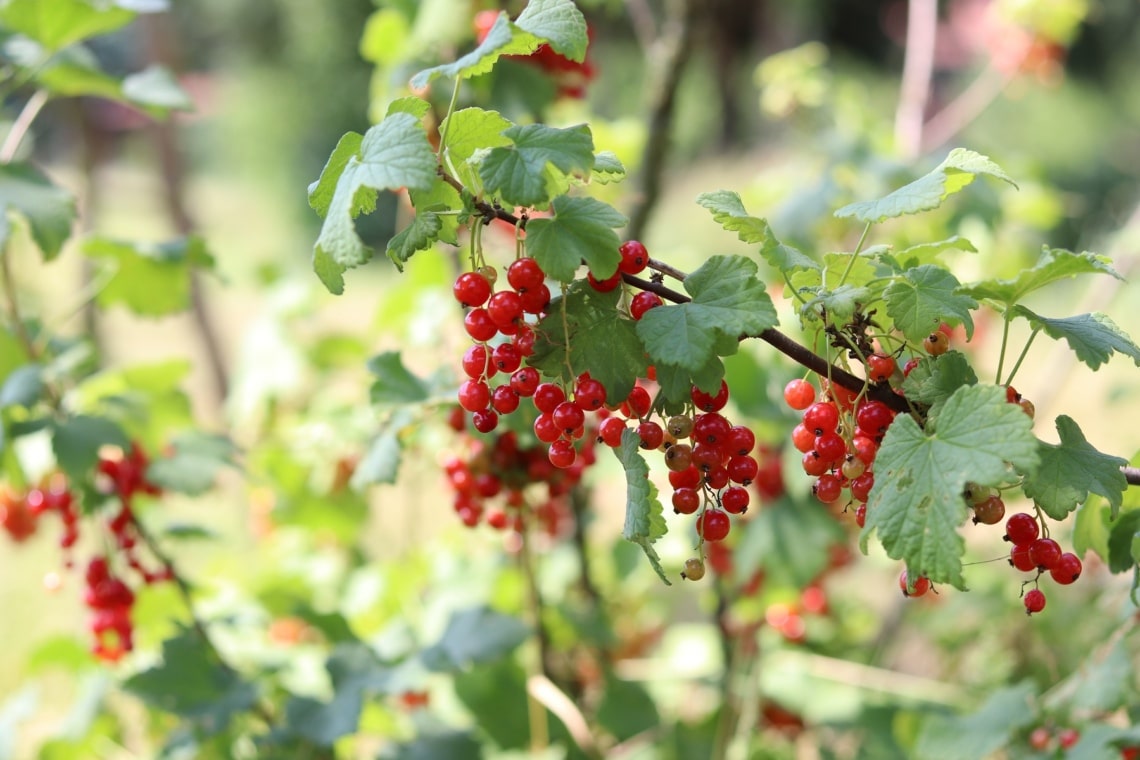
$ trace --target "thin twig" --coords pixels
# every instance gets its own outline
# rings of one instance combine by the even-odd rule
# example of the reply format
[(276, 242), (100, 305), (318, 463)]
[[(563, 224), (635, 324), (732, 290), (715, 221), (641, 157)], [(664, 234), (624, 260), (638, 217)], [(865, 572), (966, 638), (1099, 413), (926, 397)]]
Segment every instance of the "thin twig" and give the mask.
[(630, 214), (627, 234), (634, 239), (640, 239), (646, 230), (649, 218), (659, 199), (662, 179), (666, 162), (678, 88), (684, 71), (691, 57), (696, 24), (696, 13), (701, 4), (698, 0), (675, 0), (669, 5), (670, 15), (666, 22), (666, 31), (658, 43), (662, 50), (659, 69), (650, 73), (652, 98), (649, 110), (649, 125), (638, 176), (637, 202)]
[(895, 119), (895, 141), (902, 156), (908, 159), (916, 159), (922, 146), (925, 112), (930, 93), (937, 25), (937, 0), (909, 0), (908, 5), (906, 38), (900, 96)]
[(0, 163), (8, 164), (12, 161), (19, 147), (30, 128), (36, 117), (49, 100), (49, 93), (42, 89), (36, 91), (25, 104), (17, 116), (3, 142), (0, 146)]
[(948, 142), (957, 134), (972, 122), (999, 96), (1015, 77), (1015, 73), (1004, 73), (989, 65), (961, 94), (928, 120), (924, 128), (920, 152), (928, 152)]

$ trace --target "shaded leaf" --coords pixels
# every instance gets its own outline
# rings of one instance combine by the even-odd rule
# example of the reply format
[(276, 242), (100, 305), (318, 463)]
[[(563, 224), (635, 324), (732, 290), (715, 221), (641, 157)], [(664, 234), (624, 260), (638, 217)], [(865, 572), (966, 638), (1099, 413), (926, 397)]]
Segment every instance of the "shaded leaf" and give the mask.
[[(540, 206), (551, 198), (547, 175), (548, 165), (564, 175), (575, 173), (586, 175), (592, 170), (594, 159), (594, 147), (592, 135), (588, 126), (583, 124), (566, 128), (555, 128), (540, 124), (508, 127), (503, 133), (513, 144), (509, 146), (494, 147), (483, 159), (478, 171), (486, 191), (499, 195), (507, 204), (525, 206)], [(585, 198), (563, 200), (590, 200)], [(594, 200), (594, 204), (606, 205)]]
[(407, 404), (426, 400), (431, 393), (427, 383), (407, 369), (399, 351), (388, 351), (372, 357), (367, 364), (367, 368), (375, 377), (370, 390), (371, 401), (375, 404)]
[(76, 415), (54, 423), (52, 437), (52, 449), (59, 465), (72, 480), (81, 481), (89, 477), (98, 459), (98, 450), (105, 445), (111, 445), (126, 449), (130, 448), (130, 441), (120, 426), (108, 418), (83, 415)]
[(158, 244), (117, 241), (104, 238), (91, 238), (84, 242), (83, 251), (87, 257), (106, 263), (111, 277), (96, 298), (103, 307), (120, 304), (141, 316), (163, 316), (188, 309), (191, 299), (191, 279), (195, 270), (213, 267), (214, 262), (201, 238), (195, 236)]
[(839, 218), (854, 217), (860, 221), (874, 223), (890, 218), (918, 213), (939, 207), (947, 197), (965, 188), (980, 174), (996, 178), (1017, 187), (1010, 177), (996, 164), (987, 157), (962, 148), (955, 148), (940, 165), (927, 174), (879, 199), (849, 204), (836, 211), (835, 216)]
[(214, 487), (218, 472), (224, 468), (236, 466), (234, 459), (237, 450), (232, 440), (226, 436), (194, 431), (178, 435), (170, 443), (171, 453), (151, 462), (147, 469), (147, 479), (165, 489), (194, 496), (203, 494)]
[(1076, 253), (1067, 250), (1044, 247), (1034, 267), (1021, 270), (1017, 276), (1011, 279), (999, 279), (987, 280), (963, 287), (960, 292), (978, 299), (990, 299), (1004, 304), (1010, 309), (1029, 294), (1049, 284), (1081, 274), (1100, 273), (1123, 279), (1111, 266), (1108, 258), (1088, 252)]
[(902, 389), (906, 397), (911, 401), (929, 406), (927, 414), (929, 419), (936, 419), (943, 405), (961, 386), (977, 384), (978, 379), (964, 354), (958, 351), (950, 351), (940, 356), (927, 356), (920, 359), (917, 365), (903, 381)]
[(883, 296), (887, 304), (887, 312), (899, 330), (911, 341), (920, 342), (943, 322), (952, 324), (964, 323), (968, 338), (972, 337), (974, 327), (970, 310), (978, 308), (978, 303), (972, 297), (959, 293), (960, 283), (949, 271), (934, 265), (923, 265), (904, 272), (885, 288)]
[(916, 749), (916, 756), (922, 760), (976, 760), (987, 757), (1008, 744), (1014, 735), (1037, 720), (1031, 701), (1037, 690), (1031, 682), (1025, 682), (1012, 687), (1003, 688), (993, 693), (975, 712), (960, 716), (932, 715), (923, 722)]
[(575, 62), (582, 62), (585, 57), (588, 44), (587, 26), (584, 16), (572, 0), (531, 0), (515, 21), (515, 25), (538, 38), (546, 40), (554, 51)]
[(1060, 445), (1039, 442), (1040, 466), (1031, 474), (1026, 476), (1023, 486), (1026, 496), (1032, 499), (1051, 517), (1060, 520), (1085, 500), (1090, 492), (1101, 495), (1109, 501), (1114, 517), (1121, 504), (1127, 482), (1120, 468), (1128, 463), (1124, 458), (1104, 454), (1089, 444), (1076, 422), (1063, 414), (1056, 419), (1056, 427), (1060, 437)]
[(486, 606), (478, 606), (453, 613), (439, 642), (423, 651), (421, 657), (424, 663), (433, 670), (445, 671), (466, 668), (474, 664), (494, 660), (507, 654), (524, 641), (530, 634), (530, 627), (518, 618), (498, 612)]
[(715, 192), (703, 193), (697, 197), (697, 203), (712, 212), (715, 220), (726, 230), (738, 233), (739, 239), (744, 242), (761, 244), (760, 254), (770, 265), (783, 273), (789, 273), (797, 269), (820, 269), (819, 264), (793, 247), (784, 245), (777, 240), (766, 220), (749, 215), (745, 209), (739, 195), (733, 191), (720, 190)]
[(660, 563), (660, 559), (652, 545), (668, 531), (663, 515), (663, 510), (655, 484), (648, 478), (648, 466), (639, 452), (640, 439), (634, 431), (626, 430), (622, 436), (621, 445), (613, 450), (626, 473), (626, 512), (623, 534), (625, 539), (641, 546), (655, 571), (666, 585), (671, 585)]
[(613, 228), (625, 226), (629, 220), (608, 204), (588, 197), (560, 196), (553, 201), (553, 217), (531, 219), (527, 226), (526, 250), (538, 263), (549, 277), (567, 283), (573, 281), (577, 270), (584, 260), (596, 279), (605, 279), (613, 275), (621, 259), (619, 250), (620, 241)]
[(506, 13), (501, 12), (486, 36), (476, 48), (452, 62), (422, 70), (413, 76), (410, 83), (413, 89), (421, 90), (437, 77), (468, 78), (489, 72), (500, 57), (504, 55), (529, 55), (539, 46), (540, 42), (538, 38), (511, 23)]
[(1110, 359), (1114, 352), (1119, 352), (1133, 359), (1135, 365), (1140, 366), (1140, 347), (1106, 315), (1096, 312), (1065, 318), (1052, 319), (1040, 316), (1019, 304), (1014, 307), (1013, 313), (1029, 320), (1035, 329), (1040, 329), (1056, 340), (1065, 339), (1080, 360), (1095, 370)]
[(43, 389), (42, 368), (35, 364), (28, 364), (20, 367), (9, 373), (0, 386), (0, 409), (10, 406), (21, 406), (29, 409), (38, 401)]
[(51, 260), (57, 255), (71, 232), (71, 227), (76, 217), (75, 200), (70, 193), (53, 183), (35, 167), (24, 163), (0, 164), (0, 244), (6, 240), (8, 232), (5, 217), (14, 211), (24, 218), (29, 226), (33, 240), (43, 253), (45, 260)]

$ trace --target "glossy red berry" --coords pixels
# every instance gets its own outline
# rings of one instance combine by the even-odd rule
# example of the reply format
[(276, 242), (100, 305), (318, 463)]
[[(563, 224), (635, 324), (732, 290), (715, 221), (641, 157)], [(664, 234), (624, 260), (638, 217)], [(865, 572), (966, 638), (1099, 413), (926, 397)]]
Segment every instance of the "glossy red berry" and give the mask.
[(495, 368), (500, 372), (509, 374), (514, 372), (519, 369), (522, 360), (522, 356), (517, 346), (510, 343), (504, 343), (495, 347), (492, 352), (491, 360)]
[(751, 429), (745, 426), (736, 425), (730, 428), (723, 445), (726, 450), (731, 454), (735, 456), (745, 456), (751, 453), (755, 446), (756, 440), (755, 435)]
[(687, 444), (679, 443), (669, 446), (665, 453), (664, 458), (666, 466), (671, 472), (680, 472), (687, 471), (692, 465), (692, 447)]
[(574, 395), (574, 402), (585, 411), (596, 411), (604, 406), (606, 399), (606, 389), (600, 381), (587, 377), (579, 380), (576, 385)]
[(1028, 513), (1016, 513), (1007, 519), (1005, 539), (1015, 544), (1027, 546), (1037, 539), (1039, 534), (1039, 526), (1036, 519)]
[(1073, 553), (1066, 552), (1062, 554), (1056, 565), (1050, 569), (1050, 574), (1054, 581), (1061, 585), (1068, 585), (1076, 581), (1079, 577), (1083, 569), (1081, 560)]
[(973, 519), (974, 524), (982, 524), (993, 525), (999, 523), (1004, 518), (1005, 512), (1005, 506), (1003, 501), (998, 495), (992, 495), (982, 501), (973, 505), (974, 514)]
[(511, 287), (518, 291), (524, 291), (536, 288), (545, 282), (545, 273), (534, 258), (524, 257), (516, 260), (507, 269), (507, 280)]
[(461, 384), (457, 394), (459, 404), (468, 411), (473, 412), (486, 409), (491, 401), (491, 390), (485, 381), (469, 379)]
[(663, 305), (663, 300), (657, 295), (649, 291), (642, 291), (633, 298), (630, 305), (630, 313), (634, 320), (641, 320), (645, 313), (652, 309)]
[(524, 308), (522, 298), (518, 293), (504, 290), (493, 294), (487, 303), (487, 311), (492, 321), (499, 331), (504, 331), (517, 325), (522, 319)]
[(474, 272), (467, 272), (458, 277), (453, 287), (453, 295), (460, 304), (466, 307), (475, 307), (482, 306), (492, 294), (492, 286), (483, 276)]
[(919, 358), (911, 358), (904, 364), (903, 371), (902, 369), (904, 378), (909, 376), (910, 373), (918, 366), (919, 362)]
[(474, 340), (481, 342), (489, 340), (497, 334), (498, 329), (486, 308), (481, 307), (470, 310), (464, 318), (466, 332)]
[(680, 514), (692, 514), (696, 512), (700, 505), (700, 492), (694, 488), (686, 487), (674, 489), (672, 497), (672, 502), (675, 513)]
[(1037, 569), (1036, 565), (1030, 557), (1029, 552), (1029, 545), (1014, 545), (1011, 550), (1009, 562), (1015, 568), (1023, 572), (1032, 572)]
[(688, 469), (679, 472), (673, 471), (669, 472), (668, 477), (670, 484), (674, 489), (683, 488), (696, 488), (700, 485), (702, 476), (701, 471), (695, 466), (691, 465)]
[(900, 588), (905, 596), (912, 597), (917, 597), (922, 596), (928, 592), (931, 586), (929, 579), (925, 576), (921, 576), (915, 579), (913, 589), (909, 588), (908, 583), (908, 575), (905, 568), (900, 575), (898, 583)]
[(856, 509), (855, 514), (855, 522), (859, 528), (863, 528), (865, 525), (867, 511), (867, 507), (865, 503), (860, 503)]
[(533, 396), (540, 383), (540, 376), (537, 370), (531, 367), (524, 367), (517, 370), (512, 374), (510, 383), (512, 388), (520, 397), (528, 397)]
[(534, 287), (520, 292), (520, 299), (523, 310), (526, 314), (538, 315), (543, 314), (548, 307), (551, 299), (551, 294), (549, 289), (543, 282)]
[(806, 410), (814, 401), (816, 396), (816, 392), (814, 386), (804, 379), (794, 379), (786, 384), (783, 393), (786, 404), (791, 408), (798, 411)]
[(750, 456), (741, 456), (737, 455), (730, 458), (726, 466), (729, 477), (733, 482), (743, 485), (749, 485), (756, 477), (759, 470), (759, 465), (756, 459)]
[(517, 392), (509, 385), (500, 385), (493, 390), (491, 398), (491, 406), (498, 414), (509, 414), (517, 410), (520, 403), (520, 398)]
[(938, 356), (946, 353), (949, 349), (949, 338), (945, 333), (940, 330), (928, 335), (923, 342), (923, 346), (927, 353), (933, 356)]
[(462, 365), (464, 372), (469, 378), (478, 380), (488, 373), (489, 369), (494, 374), (494, 367), (489, 364), (489, 355), (486, 347), (482, 344), (475, 344), (468, 348), (462, 359)]
[(707, 509), (698, 519), (696, 525), (698, 535), (706, 541), (714, 542), (724, 540), (730, 531), (731, 522), (727, 513), (718, 509)]
[(563, 469), (569, 468), (574, 464), (576, 457), (576, 453), (572, 443), (564, 439), (561, 439), (551, 442), (548, 452), (548, 457), (551, 464), (558, 468)]
[(559, 439), (561, 432), (553, 419), (552, 415), (548, 413), (543, 413), (536, 418), (533, 424), (533, 430), (538, 440), (544, 443), (551, 443)]
[(626, 427), (625, 421), (616, 416), (607, 418), (601, 422), (598, 429), (599, 439), (606, 445), (612, 448), (616, 448), (621, 445), (621, 439)]
[(729, 395), (729, 390), (725, 381), (722, 380), (715, 394), (709, 394), (695, 386), (691, 387), (690, 397), (697, 409), (703, 412), (717, 412), (724, 408), (727, 402)]
[(536, 408), (543, 413), (552, 413), (557, 406), (566, 400), (565, 393), (561, 387), (553, 383), (542, 383), (536, 387), (533, 396), (533, 401)]
[(869, 471), (850, 481), (850, 487), (853, 498), (860, 501), (867, 501), (874, 484), (874, 474)]
[(856, 413), (856, 422), (859, 430), (869, 437), (877, 438), (884, 435), (894, 418), (895, 414), (887, 405), (879, 401), (870, 401), (861, 405)]
[(609, 292), (617, 288), (622, 281), (622, 270), (619, 268), (608, 278), (601, 280), (596, 279), (591, 271), (587, 276), (589, 283), (593, 289), (599, 292)]
[(621, 258), (619, 268), (621, 272), (633, 275), (638, 274), (646, 269), (650, 258), (646, 248), (642, 243), (636, 240), (630, 240), (621, 244), (619, 251)]
[(489, 433), (497, 427), (499, 418), (497, 413), (492, 409), (480, 409), (472, 413), (472, 423), (474, 428), (481, 433)]
[(817, 437), (814, 443), (814, 449), (819, 456), (831, 465), (836, 465), (842, 462), (847, 454), (847, 444), (837, 432), (827, 432)]
[(563, 435), (568, 435), (583, 425), (585, 421), (585, 413), (581, 407), (570, 401), (563, 401), (554, 408), (551, 414), (555, 424)]
[(748, 490), (740, 486), (732, 486), (725, 489), (721, 495), (721, 504), (725, 511), (731, 514), (743, 514), (747, 509), (750, 500), (750, 496)]
[(896, 360), (891, 356), (878, 353), (874, 353), (867, 357), (867, 376), (873, 382), (885, 382), (893, 375), (897, 367)]
[(640, 446), (642, 449), (649, 450), (657, 449), (664, 442), (664, 431), (658, 423), (650, 420), (646, 420), (638, 425), (636, 432), (640, 439)]
[(832, 402), (817, 402), (809, 407), (804, 414), (802, 424), (817, 436), (837, 430), (839, 419), (838, 407)]
[(813, 492), (817, 499), (824, 503), (832, 503), (838, 500), (842, 493), (842, 483), (838, 477), (829, 473), (822, 474), (813, 486)]
[(830, 465), (827, 461), (823, 459), (814, 451), (809, 451), (803, 455), (801, 462), (805, 473), (811, 476), (818, 477), (829, 471)]
[(1040, 589), (1034, 588), (1025, 593), (1024, 600), (1024, 604), (1027, 614), (1030, 615), (1041, 612), (1046, 607), (1046, 598), (1044, 593)]
[(1057, 542), (1049, 538), (1038, 538), (1029, 545), (1029, 555), (1036, 568), (1043, 570), (1049, 570), (1057, 566), (1062, 555), (1062, 550)]
[(633, 388), (624, 403), (628, 411), (627, 417), (645, 418), (648, 415), (652, 405), (652, 399), (648, 391), (643, 387), (639, 385)]
[(802, 453), (806, 453), (814, 449), (816, 436), (814, 432), (810, 430), (801, 423), (796, 425), (792, 432), (792, 441), (795, 448)]
[(705, 474), (704, 479), (704, 483), (710, 488), (717, 492), (729, 484), (730, 480), (727, 468), (722, 465), (716, 465), (709, 468)]

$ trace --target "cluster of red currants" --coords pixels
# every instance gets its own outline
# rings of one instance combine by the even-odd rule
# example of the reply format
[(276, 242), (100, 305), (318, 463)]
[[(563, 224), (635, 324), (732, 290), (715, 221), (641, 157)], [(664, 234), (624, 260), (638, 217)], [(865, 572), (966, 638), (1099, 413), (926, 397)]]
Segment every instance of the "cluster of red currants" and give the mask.
[(85, 573), (86, 589), (83, 601), (93, 613), (88, 625), (94, 639), (92, 653), (103, 661), (116, 662), (133, 649), (133, 627), (130, 616), (136, 596), (122, 579), (113, 575), (105, 558), (95, 557), (90, 560)]
[[(570, 491), (580, 480), (585, 469), (595, 461), (592, 438), (588, 438), (574, 464), (566, 468), (557, 468), (550, 461), (547, 449), (542, 446), (521, 447), (515, 431), (505, 431), (488, 440), (468, 435), (463, 443), (463, 456), (451, 456), (443, 464), (448, 483), (454, 492), (454, 510), (466, 526), (474, 527), (483, 522), (495, 529), (523, 532), (525, 519), (532, 518), (551, 537), (564, 536), (572, 525), (573, 513), (568, 500)], [(462, 414), (452, 416), (451, 424), (460, 433), (466, 428)], [(543, 493), (531, 488), (532, 484), (543, 484)]]
[(1043, 611), (1046, 603), (1045, 595), (1038, 586), (1040, 577), (1046, 572), (1060, 585), (1070, 585), (1078, 579), (1082, 571), (1081, 559), (1071, 552), (1064, 552), (1058, 543), (1043, 533), (1037, 518), (1028, 513), (1016, 513), (1007, 520), (1005, 539), (1012, 544), (1009, 561), (1012, 566), (1024, 572), (1035, 572), (1036, 576), (1025, 584), (1033, 583), (1034, 587), (1024, 594), (1023, 600), (1027, 615)]
[(6, 487), (0, 490), (0, 524), (14, 541), (21, 542), (33, 535), (37, 529), (40, 518), (47, 513), (58, 513), (65, 529), (59, 543), (62, 549), (70, 550), (79, 539), (78, 525), (79, 517), (72, 494), (63, 475), (58, 473), (46, 479), (44, 483), (21, 494)]

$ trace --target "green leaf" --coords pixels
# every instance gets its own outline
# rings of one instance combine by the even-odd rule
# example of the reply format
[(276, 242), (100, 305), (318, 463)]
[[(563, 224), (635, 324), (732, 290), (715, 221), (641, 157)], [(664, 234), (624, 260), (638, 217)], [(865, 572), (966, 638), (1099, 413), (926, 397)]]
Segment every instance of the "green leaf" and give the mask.
[(446, 214), (440, 213), (446, 210), (456, 211), (464, 209), (464, 203), (458, 191), (440, 178), (429, 191), (414, 190), (408, 191), (413, 207), (418, 211), (434, 212), (439, 222), (439, 229), (435, 234), (435, 238), (455, 246), (459, 245), (458, 234), (459, 218), (458, 214)]
[(715, 221), (728, 231), (737, 233), (740, 240), (746, 243), (762, 245), (760, 254), (771, 266), (784, 273), (789, 273), (797, 269), (820, 269), (819, 264), (796, 249), (778, 242), (767, 221), (757, 217), (750, 216), (745, 209), (739, 195), (733, 191), (720, 190), (698, 195), (697, 203), (712, 212)]
[(420, 656), (427, 667), (437, 671), (464, 669), (472, 665), (497, 659), (512, 651), (530, 635), (530, 627), (518, 618), (495, 611), (485, 606), (478, 606), (453, 613), (439, 642), (423, 651)]
[(613, 229), (627, 224), (628, 220), (608, 204), (589, 197), (560, 196), (553, 201), (553, 218), (532, 218), (527, 225), (527, 252), (532, 255), (549, 277), (567, 283), (573, 281), (578, 268), (583, 260), (597, 279), (604, 279), (613, 275), (622, 259), (619, 251), (620, 241)]
[(955, 148), (940, 165), (927, 174), (879, 199), (849, 204), (836, 211), (835, 216), (839, 218), (853, 217), (863, 222), (874, 223), (899, 216), (915, 214), (939, 207), (947, 197), (965, 188), (980, 174), (990, 176), (1016, 186), (1007, 174), (987, 157), (966, 149)]
[(659, 538), (668, 531), (663, 515), (663, 508), (658, 497), (657, 488), (649, 478), (648, 466), (639, 452), (640, 438), (631, 430), (626, 430), (622, 436), (621, 445), (613, 450), (625, 470), (626, 478), (626, 513), (623, 534), (625, 539), (641, 546), (655, 571), (666, 585), (671, 585), (660, 563), (660, 559), (652, 545)]
[(1073, 531), (1073, 551), (1081, 558), (1090, 550), (1106, 561), (1109, 553), (1108, 546), (1111, 520), (1109, 505), (1102, 499), (1093, 497), (1089, 499), (1077, 508)]
[(620, 181), (625, 178), (627, 172), (625, 166), (612, 151), (601, 151), (595, 154), (592, 172), (592, 179), (596, 182), (603, 184)]
[[(576, 372), (587, 371), (606, 388), (608, 403), (620, 403), (628, 396), (638, 378), (645, 376), (648, 364), (643, 346), (637, 334), (636, 323), (617, 307), (622, 294), (617, 290), (601, 294), (583, 281), (577, 281), (562, 295), (552, 301), (547, 316), (537, 325), (534, 352), (527, 362), (550, 377), (559, 377), (568, 382), (573, 380), (567, 367), (567, 345), (569, 345), (569, 364)], [(566, 312), (563, 321), (563, 302)]]
[(87, 0), (7, 0), (0, 8), (0, 25), (30, 37), (51, 51), (59, 50), (84, 39), (113, 31), (126, 25), (135, 17), (135, 13), (113, 4), (91, 2)]
[(606, 669), (602, 700), (597, 708), (597, 718), (599, 725), (619, 741), (623, 741), (643, 732), (656, 728), (661, 724), (661, 717), (653, 699), (644, 686), (639, 683), (618, 678), (611, 670)]
[(72, 480), (81, 481), (90, 477), (91, 471), (98, 459), (99, 447), (110, 444), (127, 450), (130, 446), (130, 441), (120, 426), (107, 418), (82, 415), (75, 415), (53, 425), (52, 448), (58, 464)]
[(408, 370), (403, 363), (401, 353), (397, 351), (388, 351), (373, 357), (367, 363), (368, 370), (376, 377), (370, 389), (371, 402), (375, 404), (408, 404), (426, 400), (430, 395), (430, 389), (426, 382)]
[(359, 155), (363, 139), (362, 135), (350, 131), (341, 137), (321, 172), (319, 178), (308, 187), (309, 206), (323, 218), (328, 214), (339, 180), (350, 160)]
[(1081, 274), (1100, 273), (1111, 275), (1117, 279), (1123, 279), (1111, 266), (1108, 258), (1088, 252), (1076, 253), (1067, 250), (1044, 247), (1034, 267), (1021, 270), (1015, 278), (987, 280), (963, 287), (961, 293), (977, 299), (991, 299), (1011, 308), (1030, 293), (1054, 282)]
[(1080, 669), (1049, 689), (1044, 705), (1047, 709), (1056, 710), (1069, 709), (1091, 714), (1107, 714), (1119, 708), (1128, 706), (1127, 701), (1133, 674), (1129, 654), (1121, 641), (1117, 640), (1105, 650), (1098, 651), (1085, 658)]
[(975, 712), (961, 716), (932, 715), (923, 722), (916, 748), (916, 757), (920, 760), (976, 760), (987, 757), (1009, 744), (1015, 734), (1033, 723), (1037, 718), (1031, 702), (1038, 689), (1029, 681), (1014, 686), (1001, 689), (993, 693)]
[(379, 756), (385, 760), (450, 760), (454, 759), (471, 760), (479, 760), (484, 757), (482, 746), (470, 732), (458, 731), (449, 731), (435, 734), (420, 734), (413, 741), (396, 744), (392, 754)]
[(42, 369), (38, 364), (28, 364), (14, 370), (5, 378), (0, 386), (0, 409), (11, 406), (21, 406), (29, 409), (38, 401), (43, 390)]
[(388, 257), (395, 265), (399, 271), (403, 272), (403, 266), (416, 252), (429, 249), (438, 239), (443, 225), (439, 215), (429, 210), (419, 210), (409, 225), (390, 239), (386, 247), (386, 253)]
[(1109, 568), (1113, 573), (1121, 573), (1131, 571), (1138, 562), (1134, 550), (1134, 545), (1140, 533), (1140, 509), (1123, 513), (1111, 523), (1107, 544), (1108, 548), (1107, 557)]
[(88, 644), (71, 635), (59, 634), (40, 640), (25, 661), (25, 666), (29, 674), (40, 674), (52, 668), (60, 668), (72, 675), (95, 667)]
[(43, 253), (45, 260), (49, 261), (57, 255), (71, 232), (71, 227), (76, 217), (75, 199), (69, 193), (51, 182), (46, 176), (33, 166), (22, 163), (0, 164), (0, 244), (5, 243), (8, 233), (6, 217), (13, 212), (20, 214), (28, 223), (33, 240)]
[(969, 239), (955, 235), (949, 238), (939, 241), (914, 245), (899, 251), (895, 257), (902, 267), (911, 268), (925, 264), (931, 264), (938, 258), (939, 254), (949, 250), (976, 253), (977, 249)]
[(156, 459), (147, 468), (147, 479), (165, 489), (194, 496), (200, 495), (214, 488), (218, 472), (225, 467), (235, 467), (236, 446), (227, 436), (191, 431), (175, 436), (170, 443), (172, 453)]
[(1065, 318), (1052, 319), (1040, 316), (1019, 304), (1013, 308), (1013, 314), (1028, 319), (1035, 329), (1040, 329), (1056, 340), (1065, 339), (1081, 361), (1095, 371), (1110, 359), (1114, 352), (1119, 352), (1132, 358), (1136, 365), (1140, 367), (1140, 347), (1106, 315), (1096, 312)]
[(493, 147), (480, 164), (479, 174), (487, 191), (498, 195), (510, 205), (539, 206), (551, 198), (546, 167), (550, 166), (565, 175), (576, 173), (586, 176), (592, 170), (594, 159), (594, 147), (592, 135), (588, 126), (584, 124), (561, 129), (539, 124), (509, 127), (503, 133), (514, 145)]
[(472, 157), (490, 148), (510, 146), (513, 141), (503, 133), (512, 126), (512, 122), (494, 111), (477, 108), (466, 108), (455, 112), (440, 124), (440, 134), (444, 136), (444, 155), (465, 187), (475, 188), (481, 185), (476, 167), (472, 165)]
[(744, 532), (734, 551), (734, 567), (738, 578), (750, 578), (758, 570), (763, 570), (766, 579), (775, 586), (802, 588), (810, 584), (830, 564), (830, 548), (846, 539), (840, 523), (815, 499), (799, 504), (785, 497), (772, 505), (757, 511), (756, 516), (742, 524)]
[(243, 679), (237, 672), (220, 664), (214, 654), (194, 631), (186, 630), (175, 637), (163, 642), (162, 662), (130, 677), (123, 683), (123, 688), (141, 699), (149, 706), (187, 718), (194, 718), (208, 734), (223, 731), (233, 716), (251, 708), (257, 700), (257, 687)]
[(572, 0), (531, 0), (515, 22), (516, 26), (547, 42), (554, 51), (575, 62), (582, 62), (585, 58), (588, 43), (587, 26), (584, 16)]
[(715, 355), (718, 341), (737, 341), (741, 335), (756, 335), (778, 323), (776, 312), (763, 284), (757, 277), (757, 263), (742, 256), (713, 256), (685, 279), (684, 287), (694, 299), (689, 303), (662, 306), (648, 311), (638, 323), (637, 331), (655, 364), (670, 364), (694, 373), (704, 368)]
[(492, 69), (496, 61), (503, 55), (529, 55), (540, 45), (539, 39), (511, 23), (506, 13), (502, 11), (482, 42), (473, 50), (454, 61), (423, 70), (413, 76), (410, 83), (413, 89), (421, 90), (437, 77), (444, 76), (450, 78), (468, 78), (487, 73)]
[(1048, 515), (1058, 520), (1062, 519), (1080, 503), (1084, 502), (1090, 492), (1103, 496), (1111, 504), (1114, 516), (1121, 505), (1123, 493), (1127, 487), (1127, 482), (1120, 468), (1128, 463), (1126, 459), (1102, 453), (1089, 444), (1077, 424), (1069, 417), (1062, 415), (1055, 420), (1060, 439), (1060, 445), (1039, 442), (1040, 466), (1024, 480), (1024, 490), (1027, 497), (1034, 500)]
[(907, 399), (930, 407), (927, 413), (929, 419), (936, 419), (944, 403), (963, 385), (977, 385), (978, 379), (963, 353), (956, 351), (950, 351), (940, 356), (930, 356), (921, 358), (918, 364), (903, 381), (902, 389)]
[[(354, 139), (348, 135), (342, 138), (316, 185), (310, 188), (310, 204), (319, 212), (324, 208), (326, 215), (314, 249), (314, 269), (331, 293), (343, 293), (343, 272), (371, 260), (372, 252), (357, 235), (353, 220), (359, 215), (374, 210), (377, 191), (402, 189), (430, 191), (436, 180), (436, 159), (421, 123), (409, 113), (394, 113), (367, 131), (357, 151), (346, 156)], [(326, 206), (329, 185), (335, 175), (335, 188)]]
[(964, 588), (960, 562), (965, 545), (957, 530), (968, 514), (962, 495), (967, 480), (986, 486), (998, 486), (1011, 478), (1007, 462), (1024, 471), (1032, 471), (1038, 462), (1037, 442), (1031, 432), (1032, 422), (1017, 405), (1007, 403), (1003, 387), (973, 385), (959, 388), (946, 402), (937, 421), (937, 430), (924, 432), (910, 415), (899, 415), (888, 430), (875, 461), (876, 480), (868, 501), (866, 524), (860, 539), (864, 551), (871, 532), (876, 531), (890, 558), (903, 559), (911, 573)]
[(370, 443), (367, 451), (355, 469), (349, 484), (358, 491), (370, 485), (395, 482), (401, 461), (404, 446), (401, 437), (403, 430), (413, 422), (414, 416), (410, 409), (405, 408), (396, 410), (385, 422), (380, 431)]
[(831, 290), (824, 290), (817, 296), (805, 302), (800, 312), (805, 315), (813, 314), (822, 316), (826, 312), (830, 321), (840, 323), (852, 318), (857, 310), (863, 307), (875, 297), (874, 293), (867, 287), (850, 284), (843, 284)]
[(121, 83), (122, 95), (132, 103), (164, 110), (177, 110), (186, 111), (193, 110), (194, 104), (189, 95), (180, 85), (172, 72), (161, 66), (150, 66), (143, 70), (126, 76)]
[(104, 238), (91, 238), (84, 242), (83, 251), (86, 256), (105, 263), (111, 274), (106, 284), (98, 293), (97, 302), (104, 307), (121, 304), (139, 316), (157, 317), (184, 311), (191, 304), (191, 279), (195, 270), (211, 268), (214, 262), (202, 239), (197, 236), (158, 244), (117, 241)]
[[(498, 748), (504, 750), (520, 750), (526, 748), (529, 739), (528, 702), (526, 687), (526, 674), (514, 659), (501, 659), (454, 674), (454, 687), (456, 696), (471, 715), (481, 734), (490, 740)], [(450, 760), (451, 755), (442, 755), (437, 760)], [(475, 755), (455, 755), (464, 759)]]
[(365, 645), (359, 642), (339, 643), (326, 662), (333, 688), (333, 697), (328, 703), (306, 697), (292, 697), (286, 704), (286, 725), (289, 731), (322, 746), (331, 746), (336, 740), (357, 731), (365, 695), (388, 693), (392, 670), (383, 666), (373, 652)]
[(935, 265), (927, 264), (907, 271), (893, 281), (884, 291), (888, 314), (908, 340), (918, 342), (937, 329), (942, 321), (952, 324), (965, 323), (968, 338), (972, 337), (974, 327), (970, 310), (978, 308), (978, 302), (969, 296), (959, 293), (960, 283), (949, 271)]
[(422, 98), (411, 96), (405, 96), (394, 100), (389, 103), (384, 116), (390, 116), (396, 113), (406, 113), (421, 121), (431, 110), (431, 104)]

